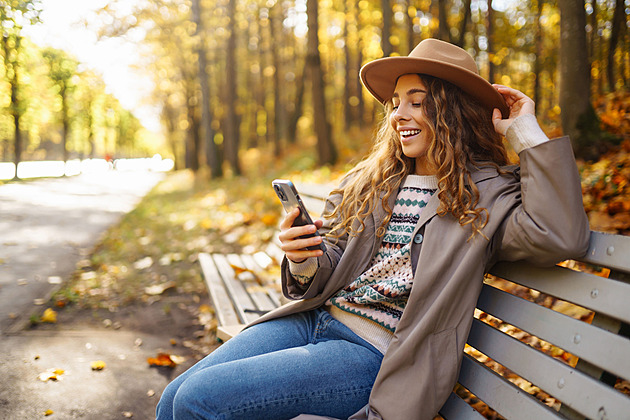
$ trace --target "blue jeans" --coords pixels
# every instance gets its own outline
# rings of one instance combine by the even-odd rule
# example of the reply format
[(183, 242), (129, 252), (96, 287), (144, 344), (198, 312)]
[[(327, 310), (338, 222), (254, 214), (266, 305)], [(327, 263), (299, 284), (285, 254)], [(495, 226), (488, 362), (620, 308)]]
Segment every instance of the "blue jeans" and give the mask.
[(157, 419), (268, 419), (272, 420), (289, 419), (302, 414), (314, 414), (346, 419), (366, 405), (383, 357), (380, 352), (323, 309), (318, 309), (258, 324), (245, 330), (225, 343), (174, 380), (167, 386), (157, 406)]

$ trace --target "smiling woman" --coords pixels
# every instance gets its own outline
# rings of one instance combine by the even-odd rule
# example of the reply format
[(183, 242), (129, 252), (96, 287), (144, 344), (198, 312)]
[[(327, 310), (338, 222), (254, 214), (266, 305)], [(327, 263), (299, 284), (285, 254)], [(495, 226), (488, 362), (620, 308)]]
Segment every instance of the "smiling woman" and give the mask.
[[(463, 49), (437, 39), (423, 40), (408, 57), (385, 57), (366, 64), (360, 72), (363, 84), (385, 107), (386, 114), (369, 155), (350, 171), (325, 202), (324, 219), (305, 226), (293, 226), (299, 212), (290, 212), (281, 223), (278, 237), (285, 255), (282, 267), (282, 290), (286, 298), (296, 300), (264, 315), (176, 379), (164, 391), (157, 410), (157, 419), (188, 418), (226, 419), (275, 418), (409, 419), (433, 419), (454, 387), (485, 271), (497, 261), (527, 260), (549, 265), (586, 253), (589, 236), (588, 222), (583, 209), (579, 177), (568, 138), (549, 141), (535, 121), (533, 101), (518, 90), (490, 84), (479, 75), (474, 59)], [(503, 135), (520, 155), (521, 170), (508, 166)], [(318, 229), (321, 235), (303, 237)], [(325, 250), (312, 248), (324, 242)], [(520, 188), (532, 184), (541, 188)]]

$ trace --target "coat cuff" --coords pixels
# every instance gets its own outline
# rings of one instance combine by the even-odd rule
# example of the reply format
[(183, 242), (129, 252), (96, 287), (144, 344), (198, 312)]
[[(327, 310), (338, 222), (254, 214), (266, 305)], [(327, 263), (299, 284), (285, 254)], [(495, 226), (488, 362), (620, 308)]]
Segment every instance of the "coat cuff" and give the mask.
[(517, 117), (509, 127), (506, 133), (506, 137), (510, 144), (517, 154), (526, 149), (536, 146), (549, 140), (545, 133), (542, 130), (533, 114), (527, 114)]

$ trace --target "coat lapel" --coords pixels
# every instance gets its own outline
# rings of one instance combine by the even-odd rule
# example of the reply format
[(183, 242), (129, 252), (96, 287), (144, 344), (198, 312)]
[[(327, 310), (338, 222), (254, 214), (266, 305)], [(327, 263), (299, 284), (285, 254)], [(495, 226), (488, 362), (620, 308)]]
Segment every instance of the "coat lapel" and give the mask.
[[(426, 206), (423, 210), (416, 226), (414, 234), (425, 224), (435, 216), (437, 215), (437, 210), (440, 203), (437, 192), (430, 198), (430, 199)], [(493, 178), (499, 175), (498, 171), (492, 166), (483, 166), (478, 168), (471, 165), (468, 168), (471, 174), (472, 181), (476, 184), (487, 179)]]

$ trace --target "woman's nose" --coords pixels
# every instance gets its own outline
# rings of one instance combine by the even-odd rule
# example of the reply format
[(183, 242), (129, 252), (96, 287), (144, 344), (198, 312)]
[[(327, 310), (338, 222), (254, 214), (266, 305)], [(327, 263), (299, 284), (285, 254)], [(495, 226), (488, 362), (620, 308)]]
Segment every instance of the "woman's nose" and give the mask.
[(395, 121), (398, 121), (408, 119), (407, 113), (404, 111), (404, 107), (400, 106), (398, 106), (393, 112), (393, 117)]

